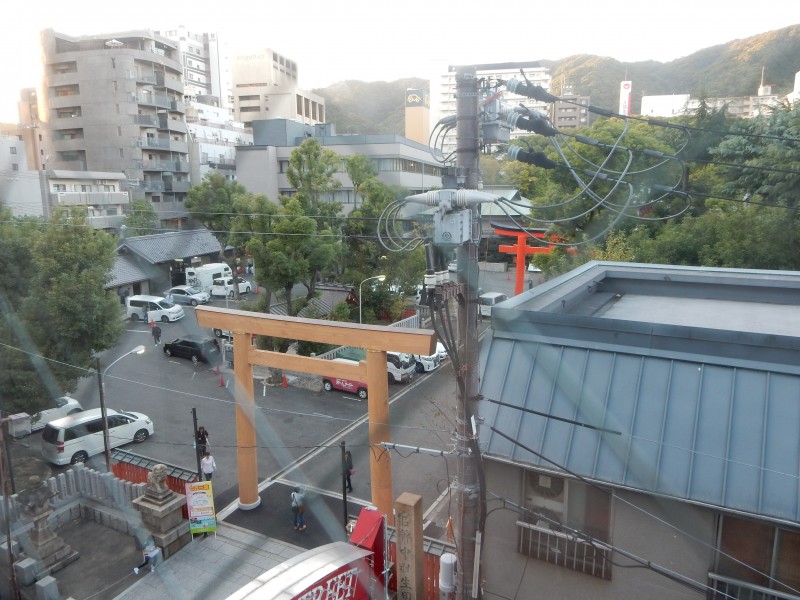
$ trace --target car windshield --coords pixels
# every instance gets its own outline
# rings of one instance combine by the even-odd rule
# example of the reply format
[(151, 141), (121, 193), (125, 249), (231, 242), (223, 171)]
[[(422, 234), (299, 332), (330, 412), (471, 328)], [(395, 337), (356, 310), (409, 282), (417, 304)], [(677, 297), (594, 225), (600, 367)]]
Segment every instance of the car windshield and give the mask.
[(168, 309), (169, 309), (175, 306), (175, 305), (167, 300), (162, 300), (158, 302), (158, 304), (161, 308)]

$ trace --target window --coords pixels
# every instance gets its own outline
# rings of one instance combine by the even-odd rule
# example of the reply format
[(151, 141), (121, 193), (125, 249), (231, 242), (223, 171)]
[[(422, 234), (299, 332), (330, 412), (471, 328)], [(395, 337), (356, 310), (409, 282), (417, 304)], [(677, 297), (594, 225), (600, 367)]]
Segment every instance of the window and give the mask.
[(19, 165), (16, 163), (12, 163), (12, 171), (19, 171)]
[(244, 107), (240, 107), (240, 112), (256, 112), (260, 111), (260, 107), (256, 106), (242, 106)]
[(258, 101), (261, 95), (255, 94), (251, 95), (247, 95), (239, 96), (239, 101)]
[[(588, 538), (610, 543), (611, 494), (596, 487), (577, 481), (527, 470), (524, 475), (524, 507), (530, 512), (519, 523), (519, 552), (538, 559), (605, 579), (611, 579), (610, 552), (590, 544)], [(576, 536), (573, 531), (581, 532), (587, 539)]]
[(730, 583), (715, 582), (717, 589), (738, 597), (745, 597), (747, 591), (752, 593), (752, 586), (759, 586), (776, 590), (786, 593), (793, 593), (800, 585), (800, 573), (796, 567), (800, 562), (800, 532), (784, 529), (765, 523), (725, 515), (720, 517), (721, 525), (720, 544), (716, 572), (720, 575), (740, 581), (742, 585), (738, 586)]
[(65, 192), (67, 191), (66, 186), (65, 184), (54, 184), (53, 186), (54, 192)]
[(17, 154), (17, 148), (15, 147), (10, 147), (10, 153), (13, 154)]

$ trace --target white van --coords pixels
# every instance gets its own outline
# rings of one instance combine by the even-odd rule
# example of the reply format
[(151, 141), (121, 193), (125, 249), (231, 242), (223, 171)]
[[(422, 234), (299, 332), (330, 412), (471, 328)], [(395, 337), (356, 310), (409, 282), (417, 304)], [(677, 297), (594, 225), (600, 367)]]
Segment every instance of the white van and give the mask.
[(210, 292), (214, 279), (232, 277), (233, 273), (230, 267), (225, 263), (209, 263), (209, 264), (186, 268), (185, 272), (186, 284), (205, 292)]
[[(43, 458), (56, 465), (83, 463), (90, 457), (104, 451), (102, 410), (98, 408), (85, 411), (53, 421), (45, 425), (42, 435), (41, 450)], [(153, 423), (146, 415), (134, 412), (120, 412), (110, 409), (106, 409), (109, 437), (109, 447), (114, 448), (130, 442), (143, 442), (154, 433)]]
[(165, 323), (178, 320), (184, 317), (185, 313), (182, 307), (172, 303), (162, 297), (145, 295), (135, 295), (127, 297), (126, 302), (126, 309), (127, 317), (134, 321), (143, 320), (147, 317), (147, 321), (161, 321)]
[(412, 381), (416, 368), (416, 362), (411, 354), (392, 352), (387, 352), (387, 370), (390, 383), (406, 383)]
[(492, 307), (499, 303), (508, 299), (507, 295), (496, 292), (488, 292), (479, 296), (480, 312), (480, 316), (491, 316)]

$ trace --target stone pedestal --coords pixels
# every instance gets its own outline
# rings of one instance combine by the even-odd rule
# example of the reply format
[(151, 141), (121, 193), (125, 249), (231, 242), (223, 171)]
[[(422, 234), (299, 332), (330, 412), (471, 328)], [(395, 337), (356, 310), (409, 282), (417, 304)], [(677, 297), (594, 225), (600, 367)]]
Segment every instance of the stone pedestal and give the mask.
[(133, 505), (139, 512), (146, 528), (156, 544), (161, 550), (164, 559), (168, 558), (178, 550), (191, 541), (189, 523), (183, 519), (182, 508), (186, 501), (185, 496), (179, 495), (150, 478), (149, 484), (144, 496), (133, 500)]

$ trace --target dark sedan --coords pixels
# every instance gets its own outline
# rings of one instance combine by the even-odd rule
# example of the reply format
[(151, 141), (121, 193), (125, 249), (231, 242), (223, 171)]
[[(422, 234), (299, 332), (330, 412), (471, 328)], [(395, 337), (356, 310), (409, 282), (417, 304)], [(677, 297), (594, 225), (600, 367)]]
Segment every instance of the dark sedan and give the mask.
[(220, 351), (217, 343), (215, 339), (193, 336), (185, 336), (164, 344), (163, 350), (166, 356), (170, 357), (173, 356), (190, 359), (195, 364), (202, 362), (213, 365), (219, 364), (221, 359)]

